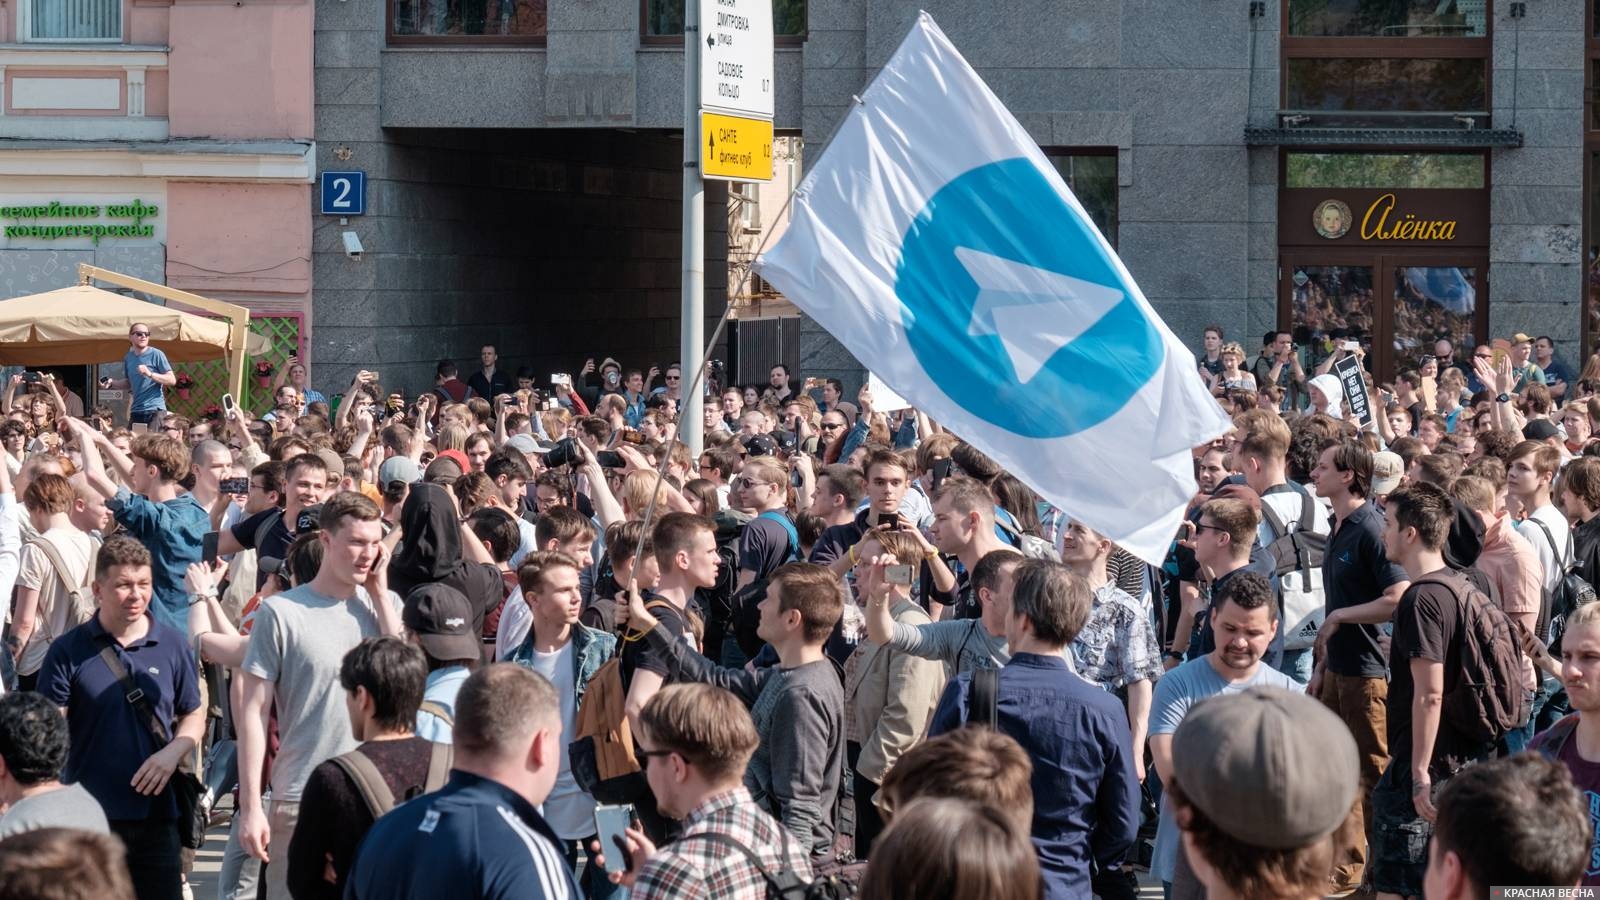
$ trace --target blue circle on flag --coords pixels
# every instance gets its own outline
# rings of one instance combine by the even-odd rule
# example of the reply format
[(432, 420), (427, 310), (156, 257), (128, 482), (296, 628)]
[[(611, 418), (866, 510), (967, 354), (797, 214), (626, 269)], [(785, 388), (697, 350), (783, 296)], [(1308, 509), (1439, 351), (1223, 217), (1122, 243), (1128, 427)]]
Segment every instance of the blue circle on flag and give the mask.
[(1066, 437), (1095, 426), (1121, 410), (1159, 371), (1166, 351), (1159, 330), (1130, 295), (1091, 223), (1073, 208), (1031, 159), (1019, 158), (994, 162), (969, 170), (940, 188), (914, 219), (903, 238), (895, 285), (908, 342), (921, 367), (943, 392), (970, 413), (1008, 431), (1030, 438)]

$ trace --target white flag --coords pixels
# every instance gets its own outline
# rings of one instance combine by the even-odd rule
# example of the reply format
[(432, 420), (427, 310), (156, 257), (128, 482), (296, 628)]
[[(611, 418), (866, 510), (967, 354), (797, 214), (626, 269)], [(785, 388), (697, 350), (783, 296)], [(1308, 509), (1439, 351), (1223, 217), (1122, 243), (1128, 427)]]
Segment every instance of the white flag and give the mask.
[(1160, 319), (1046, 157), (924, 12), (900, 47), (855, 105), (793, 198), (791, 223), (779, 243), (757, 261), (757, 270), (900, 394), (995, 459), (1050, 502), (1147, 561), (1159, 563), (1196, 488), (1189, 449), (1224, 432), (1230, 423), (1199, 378), (1191, 355)]

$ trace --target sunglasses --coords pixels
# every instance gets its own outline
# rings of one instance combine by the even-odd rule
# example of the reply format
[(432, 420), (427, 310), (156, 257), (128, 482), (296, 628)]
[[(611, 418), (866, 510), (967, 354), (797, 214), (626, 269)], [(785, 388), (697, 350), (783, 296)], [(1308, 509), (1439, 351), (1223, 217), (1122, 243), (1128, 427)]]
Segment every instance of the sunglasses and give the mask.
[(135, 332), (130, 332), (130, 336), (135, 337), (148, 337), (150, 332), (142, 331), (133, 331)]
[(675, 376), (670, 375), (666, 376), (666, 381), (679, 381), (681, 380), (680, 376)]
[(768, 482), (761, 481), (749, 478), (737, 478), (733, 483), (735, 487), (747, 489), (768, 484)]
[(845, 427), (843, 423), (832, 423), (824, 422), (820, 424), (820, 430), (837, 430)]

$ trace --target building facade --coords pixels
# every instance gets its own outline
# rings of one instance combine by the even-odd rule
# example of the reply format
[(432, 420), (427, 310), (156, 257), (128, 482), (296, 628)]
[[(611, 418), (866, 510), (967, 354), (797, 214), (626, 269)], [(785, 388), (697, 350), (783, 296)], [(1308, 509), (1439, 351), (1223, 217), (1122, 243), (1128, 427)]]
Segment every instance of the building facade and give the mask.
[[(247, 306), (259, 320), (253, 327), (274, 335), (277, 362), (297, 351), (311, 312), (311, 183), (314, 176), (312, 70), (313, 0), (237, 3), (218, 0), (15, 0), (0, 6), (0, 299), (51, 290), (75, 283), (81, 262)], [(85, 370), (60, 373), (86, 398)]]
[[(1054, 3), (869, 3), (858, 0), (776, 0), (776, 128), (804, 141), (804, 160), (817, 160), (840, 117), (925, 7), (1052, 158), (1173, 330), (1196, 345), (1203, 325), (1217, 323), (1253, 355), (1265, 330), (1289, 327), (1312, 358), (1342, 328), (1369, 342), (1376, 367), (1392, 374), (1440, 335), (1473, 342), (1518, 331), (1556, 336), (1569, 360), (1591, 343), (1586, 247), (1586, 192), (1600, 183), (1600, 115), (1586, 106), (1591, 70), (1600, 65), (1592, 10), (1581, 0), (1421, 0), (1377, 5), (1350, 0), (1064, 0)], [(481, 341), (543, 373), (606, 354), (643, 367), (676, 358), (683, 4), (664, 0), (315, 0), (318, 166), (363, 169), (372, 181), (370, 215), (347, 226), (319, 220), (314, 245), (316, 356), (341, 374), (374, 360), (417, 381), (443, 356), (471, 359)], [(708, 272), (741, 262), (749, 248), (723, 184), (707, 190)], [(862, 368), (829, 335), (802, 321), (799, 359), (805, 373), (859, 379)], [(344, 254), (337, 231), (353, 226), (367, 251), (359, 261)], [(708, 320), (727, 302), (723, 278), (708, 276)]]

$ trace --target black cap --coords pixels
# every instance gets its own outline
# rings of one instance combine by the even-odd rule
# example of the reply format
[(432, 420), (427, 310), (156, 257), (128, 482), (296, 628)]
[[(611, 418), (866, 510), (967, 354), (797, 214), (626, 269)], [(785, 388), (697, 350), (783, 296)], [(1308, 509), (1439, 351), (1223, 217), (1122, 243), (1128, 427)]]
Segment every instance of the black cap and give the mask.
[(775, 455), (778, 449), (777, 444), (770, 435), (759, 434), (743, 439), (743, 445), (748, 455), (755, 456), (770, 456)]
[(414, 588), (405, 599), (402, 617), (404, 627), (417, 636), (419, 642), (428, 655), (438, 660), (478, 659), (482, 652), (480, 638), (474, 627), (474, 614), (470, 601), (457, 589), (441, 583), (431, 583)]
[(1555, 424), (1548, 419), (1536, 418), (1527, 421), (1522, 430), (1524, 438), (1528, 440), (1541, 441), (1560, 436), (1560, 432)]

